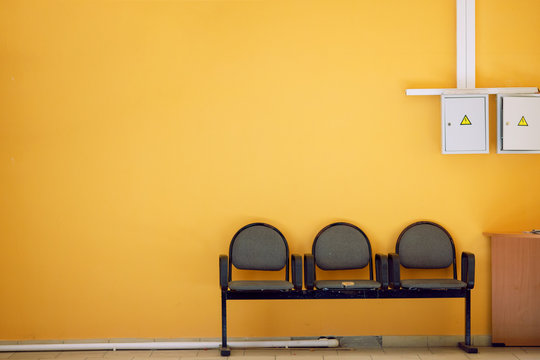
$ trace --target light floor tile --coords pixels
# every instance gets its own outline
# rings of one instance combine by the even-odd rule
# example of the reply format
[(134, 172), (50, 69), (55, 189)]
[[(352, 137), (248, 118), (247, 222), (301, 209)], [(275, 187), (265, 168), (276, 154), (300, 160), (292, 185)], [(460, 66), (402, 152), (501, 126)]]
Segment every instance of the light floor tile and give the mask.
[(528, 353), (518, 354), (514, 354), (518, 359), (523, 360), (540, 360), (540, 352), (536, 352), (538, 353)]
[(175, 358), (173, 357), (196, 357), (200, 350), (193, 349), (191, 350), (187, 349), (185, 350), (154, 350), (151, 356), (152, 357), (158, 357), (162, 358), (169, 357)]
[[(220, 357), (220, 350), (218, 349), (209, 349), (205, 350), (199, 350), (196, 356), (199, 357), (206, 357), (204, 358), (211, 357)], [(244, 349), (232, 349), (231, 352), (230, 357), (235, 357), (244, 356)], [(224, 360), (226, 360), (226, 357), (224, 357)]]
[(468, 358), (463, 350), (456, 347), (443, 347), (439, 348), (431, 347), (430, 350), (431, 354), (420, 353), (419, 356), (422, 360), (467, 360)]
[(479, 354), (467, 354), (457, 347), (387, 347), (383, 348), (337, 349), (320, 348), (308, 349), (233, 349), (230, 358), (221, 357), (219, 349), (199, 350), (129, 350), (107, 351), (23, 352), (12, 352), (0, 353), (0, 360), (49, 360), (57, 358), (61, 360), (194, 360), (226, 360), (230, 359), (245, 360), (392, 360), (396, 359), (409, 360), (469, 360), (473, 359), (508, 360), (540, 360), (540, 347), (479, 347)]
[(381, 348), (365, 348), (361, 349), (356, 349), (338, 350), (338, 356), (342, 358), (362, 356), (376, 354), (384, 354), (384, 350)]
[(152, 354), (152, 350), (119, 350), (115, 351), (107, 351), (104, 356), (106, 358), (114, 358), (116, 359), (125, 358), (129, 359), (135, 357), (135, 356), (140, 357), (150, 357)]
[[(203, 350), (199, 350), (196, 356), (199, 357), (205, 357), (203, 358), (212, 357), (220, 357), (220, 350), (218, 349), (207, 349)], [(231, 357), (236, 351), (236, 355), (241, 354), (243, 357), (243, 350), (231, 350)]]
[(458, 347), (456, 346), (454, 347), (431, 347), (429, 348), (431, 353), (436, 354), (446, 354), (446, 353), (450, 354), (457, 353), (461, 353), (465, 354), (465, 352)]
[(478, 359), (501, 360), (517, 360), (519, 359), (516, 355), (511, 352), (507, 352), (495, 351), (497, 352), (490, 351), (486, 351), (483, 349), (479, 349), (479, 352), (475, 354), (466, 354), (467, 358), (470, 359)]
[(309, 355), (311, 356), (303, 355), (298, 355), (300, 356), (294, 355), (278, 355), (280, 356), (276, 356), (276, 360), (323, 360), (323, 356), (321, 355)]
[(61, 351), (57, 358), (66, 359), (66, 358), (75, 359), (84, 359), (89, 357), (96, 358), (104, 357), (107, 352), (108, 351), (101, 351), (97, 350), (99, 351)]
[(331, 355), (336, 356), (338, 355), (338, 351), (333, 349), (313, 348), (309, 349), (291, 349), (291, 355), (302, 356), (333, 356)]
[(467, 354), (467, 358), (471, 360), (477, 359), (482, 360), (518, 360), (519, 358), (513, 354), (511, 353), (506, 354), (502, 354), (498, 353), (500, 354)]
[(383, 352), (386, 354), (397, 354), (404, 355), (417, 354), (415, 355), (422, 354), (432, 354), (432, 353), (429, 348), (425, 347), (413, 347), (395, 348), (389, 347), (391, 348), (383, 348)]
[(53, 358), (51, 358), (20, 358), (17, 360), (49, 360)]
[(284, 356), (291, 355), (291, 351), (288, 349), (245, 349), (244, 356)]
[[(66, 357), (62, 357), (61, 360), (86, 360), (90, 359), (95, 360), (102, 360), (105, 358), (101, 357), (94, 358), (90, 357), (74, 357), (64, 356)], [(40, 360), (42, 360), (41, 358)]]
[(19, 355), (16, 353), (9, 358), (7, 359), (25, 360), (32, 360), (49, 359), (55, 359), (53, 358), (41, 358), (38, 356), (34, 356), (27, 354), (25, 356), (21, 355), (14, 357), (15, 355)]
[(522, 348), (518, 347), (478, 347), (478, 354), (467, 354), (470, 356), (486, 355), (502, 356), (510, 354), (524, 354), (526, 353)]
[(356, 354), (358, 355), (344, 357), (336, 356), (324, 356), (324, 360), (372, 360), (372, 359), (371, 355), (367, 354)]
[(41, 352), (35, 351), (37, 352), (20, 352), (12, 353), (14, 354), (8, 358), (10, 359), (48, 359), (55, 358), (59, 356), (60, 352)]
[(420, 359), (423, 360), (466, 360), (470, 359), (464, 353), (463, 354), (457, 353), (448, 353), (444, 354), (419, 354)]
[(521, 350), (527, 353), (536, 353), (540, 354), (540, 347), (521, 347)]
[(375, 360), (420, 360), (420, 359), (419, 355), (415, 354), (375, 354), (377, 355), (372, 355), (372, 359)]

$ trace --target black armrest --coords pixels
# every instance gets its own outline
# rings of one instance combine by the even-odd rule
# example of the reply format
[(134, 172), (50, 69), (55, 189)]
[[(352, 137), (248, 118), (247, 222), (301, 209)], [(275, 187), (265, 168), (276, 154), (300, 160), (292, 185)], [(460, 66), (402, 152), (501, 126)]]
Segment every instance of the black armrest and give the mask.
[(467, 289), (474, 289), (475, 273), (475, 257), (473, 253), (467, 252), (463, 252), (461, 259), (461, 280), (467, 284)]
[(219, 264), (220, 282), (220, 286), (222, 290), (227, 290), (228, 288), (228, 256), (226, 255), (220, 255), (219, 258)]
[(291, 257), (292, 278), (292, 282), (295, 290), (302, 290), (302, 259), (301, 255), (296, 254), (292, 254)]
[(306, 289), (310, 290), (314, 290), (315, 276), (315, 267), (314, 258), (312, 254), (305, 254), (304, 257), (304, 273), (305, 281), (304, 281)]
[(392, 288), (397, 289), (401, 288), (400, 277), (400, 266), (399, 255), (395, 253), (390, 253), (388, 256), (388, 266), (389, 280), (389, 284)]
[(375, 255), (376, 275), (376, 280), (381, 283), (381, 288), (383, 289), (387, 289), (388, 287), (388, 255), (377, 254)]

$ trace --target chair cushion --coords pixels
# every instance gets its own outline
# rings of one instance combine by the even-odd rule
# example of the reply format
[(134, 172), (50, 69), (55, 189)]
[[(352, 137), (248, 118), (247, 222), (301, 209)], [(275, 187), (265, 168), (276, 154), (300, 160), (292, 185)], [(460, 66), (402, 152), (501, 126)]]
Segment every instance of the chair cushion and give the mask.
[(459, 280), (451, 279), (402, 279), (401, 284), (402, 288), (409, 289), (452, 289), (465, 288), (467, 284)]
[(315, 287), (320, 290), (325, 289), (376, 289), (381, 287), (381, 284), (378, 282), (370, 280), (320, 280), (315, 282)]
[(266, 224), (252, 224), (241, 229), (235, 236), (231, 244), (231, 260), (233, 265), (238, 269), (257, 270), (280, 270), (286, 266), (287, 262), (287, 245), (286, 241), (280, 232), (276, 229)]
[(452, 265), (455, 256), (451, 237), (443, 228), (434, 223), (420, 222), (412, 225), (405, 229), (401, 234), (398, 240), (396, 250), (399, 255), (401, 265), (407, 268), (421, 268), (425, 269), (438, 268), (445, 268)]
[(317, 266), (324, 270), (360, 269), (365, 267), (370, 262), (370, 252), (369, 241), (363, 232), (359, 229), (349, 224), (333, 224), (327, 227), (320, 232), (315, 240), (313, 252)]
[(245, 281), (233, 281), (229, 282), (229, 288), (232, 290), (242, 291), (251, 290), (289, 290), (293, 289), (293, 284), (287, 281), (272, 280), (268, 280), (252, 281), (247, 280)]

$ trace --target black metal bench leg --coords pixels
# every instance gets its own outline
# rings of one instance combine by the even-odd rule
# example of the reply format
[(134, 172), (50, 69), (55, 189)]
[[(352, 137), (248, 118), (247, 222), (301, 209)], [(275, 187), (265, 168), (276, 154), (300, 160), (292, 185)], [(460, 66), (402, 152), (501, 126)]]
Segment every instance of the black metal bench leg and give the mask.
[(222, 290), (221, 302), (222, 308), (222, 344), (220, 348), (220, 352), (221, 356), (230, 356), (231, 351), (227, 344), (227, 324), (226, 305), (227, 297), (226, 290)]
[(461, 349), (468, 353), (478, 353), (478, 349), (472, 346), (471, 337), (471, 330), (470, 332), (471, 324), (471, 294), (470, 289), (466, 289), (465, 306), (465, 342), (460, 342), (458, 345)]

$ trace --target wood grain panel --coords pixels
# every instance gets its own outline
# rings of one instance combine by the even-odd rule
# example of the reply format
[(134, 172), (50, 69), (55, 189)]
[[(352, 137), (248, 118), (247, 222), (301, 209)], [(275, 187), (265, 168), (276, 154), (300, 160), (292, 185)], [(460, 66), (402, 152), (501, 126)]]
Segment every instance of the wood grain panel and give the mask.
[(540, 346), (540, 236), (529, 234), (491, 234), (492, 244), (492, 343), (503, 343), (508, 346)]

